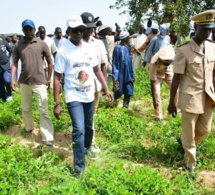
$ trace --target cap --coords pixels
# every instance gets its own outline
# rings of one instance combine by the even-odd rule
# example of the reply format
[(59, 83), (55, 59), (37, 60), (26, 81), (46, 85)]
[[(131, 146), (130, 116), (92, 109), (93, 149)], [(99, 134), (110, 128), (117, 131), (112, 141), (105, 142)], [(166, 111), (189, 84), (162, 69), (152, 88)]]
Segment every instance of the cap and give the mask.
[(95, 19), (94, 17), (94, 22), (97, 22), (98, 21), (100, 17), (96, 17)]
[(22, 28), (26, 27), (24, 26), (29, 26), (33, 28), (35, 28), (34, 22), (31, 20), (27, 19), (23, 21), (22, 24)]
[(103, 25), (102, 21), (98, 20), (96, 23), (97, 28), (98, 27)]
[(119, 35), (120, 40), (124, 39), (129, 36), (129, 33), (126, 31), (121, 31)]
[(87, 27), (88, 28), (92, 28), (97, 27), (94, 22), (94, 17), (91, 13), (85, 12), (81, 14), (81, 19), (82, 17), (83, 22)]
[(161, 28), (165, 29), (165, 30), (169, 29), (170, 25), (170, 23), (163, 23), (165, 24), (161, 24), (160, 27)]
[(150, 63), (152, 64), (156, 63), (158, 59), (165, 60), (173, 60), (175, 56), (175, 51), (173, 47), (173, 45), (169, 44), (171, 45), (168, 45), (161, 47), (159, 51), (153, 56)]
[(85, 26), (86, 28), (86, 26), (83, 22), (81, 17), (77, 15), (72, 15), (72, 17), (71, 15), (67, 21), (67, 27), (75, 28), (79, 26)]
[(159, 28), (159, 26), (155, 23), (154, 22), (151, 26), (152, 29), (158, 30)]
[(214, 22), (215, 14), (215, 10), (211, 9), (213, 10), (208, 10), (200, 13), (192, 17), (191, 16), (191, 20), (195, 22), (198, 25), (200, 25), (204, 27), (205, 28), (214, 28), (215, 26)]
[(98, 32), (99, 32), (105, 29), (109, 28), (109, 26), (105, 25), (101, 25), (100, 27), (99, 25)]

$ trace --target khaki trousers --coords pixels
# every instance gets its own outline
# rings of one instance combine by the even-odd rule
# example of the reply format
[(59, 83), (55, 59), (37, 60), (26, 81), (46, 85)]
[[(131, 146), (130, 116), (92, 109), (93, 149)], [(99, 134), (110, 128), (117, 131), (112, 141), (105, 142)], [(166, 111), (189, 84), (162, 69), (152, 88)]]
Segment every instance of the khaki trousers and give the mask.
[(211, 129), (212, 117), (212, 106), (208, 103), (210, 102), (206, 101), (205, 108), (205, 112), (202, 114), (198, 114), (190, 113), (183, 111), (182, 112), (182, 135), (181, 139), (182, 143), (185, 153), (185, 157), (186, 163), (188, 168), (195, 168), (196, 166), (196, 145), (200, 142), (207, 136)]
[[(95, 92), (94, 95), (95, 99), (94, 100), (94, 118), (95, 116), (98, 108), (100, 97), (101, 92), (99, 91), (97, 92)], [(93, 135), (92, 144), (95, 144), (95, 134), (94, 121), (93, 122)]]
[(47, 92), (46, 85), (32, 85), (20, 84), (20, 88), (22, 105), (22, 113), (23, 119), (25, 126), (26, 131), (35, 129), (34, 128), (34, 123), (32, 111), (32, 91), (34, 94), (37, 102), (40, 115), (40, 129), (43, 141), (52, 141), (54, 140), (53, 133), (53, 125), (50, 119), (48, 112), (48, 105)]
[[(156, 102), (155, 117), (155, 118), (160, 119), (164, 118), (163, 117), (162, 110), (161, 98), (160, 96), (161, 84), (163, 80), (166, 84), (167, 84), (169, 88), (171, 88), (172, 78), (171, 76), (166, 76), (165, 79), (157, 78), (155, 82), (155, 89), (154, 93), (156, 100), (155, 104)], [(179, 96), (176, 96), (176, 100), (177, 98)]]

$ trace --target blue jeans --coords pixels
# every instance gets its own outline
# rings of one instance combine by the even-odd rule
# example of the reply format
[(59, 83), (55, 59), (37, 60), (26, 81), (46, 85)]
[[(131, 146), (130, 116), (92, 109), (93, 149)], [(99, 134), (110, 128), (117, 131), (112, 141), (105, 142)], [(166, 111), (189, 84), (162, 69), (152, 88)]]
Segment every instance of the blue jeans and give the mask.
[(4, 101), (6, 101), (6, 98), (13, 95), (12, 94), (11, 83), (9, 79), (9, 82), (6, 82), (4, 77), (4, 73), (5, 73), (3, 69), (1, 69), (0, 76), (0, 98)]
[(76, 102), (71, 102), (67, 103), (68, 111), (72, 121), (73, 132), (72, 133), (73, 150), (74, 160), (74, 167), (75, 173), (80, 173), (84, 171), (85, 167), (85, 148), (89, 148), (91, 146), (93, 135), (93, 118), (94, 106), (94, 102), (86, 103), (79, 102), (75, 101)]

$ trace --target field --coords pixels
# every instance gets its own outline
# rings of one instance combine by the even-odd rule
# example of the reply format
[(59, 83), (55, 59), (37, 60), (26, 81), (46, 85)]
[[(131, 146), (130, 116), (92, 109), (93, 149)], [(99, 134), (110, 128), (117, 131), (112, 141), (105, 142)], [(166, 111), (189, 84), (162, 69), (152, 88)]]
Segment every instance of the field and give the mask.
[[(166, 113), (169, 97), (169, 90), (165, 84), (162, 84), (162, 93), (161, 91), (164, 119), (160, 122), (153, 121), (153, 112), (154, 114), (147, 69), (140, 68), (136, 70), (135, 94), (131, 101), (129, 109), (122, 108), (121, 100), (110, 106), (105, 98), (101, 100), (99, 107), (98, 113), (95, 117), (96, 141), (102, 151), (96, 160), (92, 160), (87, 155), (87, 165), (85, 173), (77, 180), (73, 175), (73, 162), (71, 134), (72, 129), (70, 119), (64, 102), (62, 119), (58, 122), (53, 115), (53, 97), (49, 93), (49, 111), (54, 125), (55, 133), (55, 145), (52, 149), (41, 144), (41, 137), (39, 131), (39, 116), (35, 99), (33, 105), (35, 124), (35, 129), (32, 135), (26, 136), (24, 130), (21, 115), (20, 97), (19, 92), (14, 93), (14, 101), (0, 104), (0, 195), (92, 195), (96, 194), (101, 195), (211, 195), (215, 194), (215, 141), (214, 120), (211, 134), (202, 143), (197, 146), (197, 158), (198, 162), (197, 173), (195, 177), (190, 177), (185, 170), (185, 166), (183, 157), (183, 153), (177, 141), (180, 136), (181, 130), (181, 117), (179, 113), (175, 119), (170, 116)], [(62, 94), (62, 101), (64, 101)]]

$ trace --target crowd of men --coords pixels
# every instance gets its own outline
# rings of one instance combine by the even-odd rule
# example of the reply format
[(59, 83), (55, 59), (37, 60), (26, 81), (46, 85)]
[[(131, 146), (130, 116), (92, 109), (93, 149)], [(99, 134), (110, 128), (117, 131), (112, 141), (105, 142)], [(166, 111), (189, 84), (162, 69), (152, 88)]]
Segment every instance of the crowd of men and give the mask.
[[(85, 12), (80, 15), (72, 15), (67, 21), (66, 35), (62, 37), (62, 28), (56, 27), (53, 37), (47, 37), (45, 26), (39, 26), (37, 33), (35, 23), (27, 18), (21, 24), (24, 35), (19, 41), (15, 35), (5, 40), (0, 40), (0, 96), (3, 102), (12, 101), (12, 90), (16, 90), (17, 84), (19, 84), (21, 99), (22, 113), (26, 134), (31, 134), (34, 129), (34, 121), (32, 111), (32, 95), (35, 95), (40, 115), (40, 128), (43, 144), (53, 147), (54, 135), (53, 125), (48, 113), (48, 100), (47, 96), (48, 90), (53, 91), (54, 101), (54, 116), (60, 121), (62, 111), (60, 95), (64, 89), (65, 100), (72, 123), (72, 136), (75, 176), (79, 177), (84, 172), (85, 166), (85, 154), (89, 154), (93, 159), (100, 150), (95, 141), (94, 120), (99, 103), (100, 96), (106, 94), (111, 104), (123, 95), (123, 107), (128, 108), (134, 89), (135, 75), (134, 70), (148, 65), (152, 99), (154, 108), (155, 120), (160, 122), (163, 118), (160, 91), (162, 82), (166, 82), (171, 90), (168, 111), (175, 118), (179, 110), (182, 115), (182, 130), (181, 143), (184, 149), (187, 168), (190, 173), (195, 172), (196, 164), (196, 144), (203, 140), (211, 129), (213, 102), (215, 101), (214, 84), (215, 46), (214, 42), (208, 39), (214, 27), (215, 10), (209, 10), (196, 15), (191, 18), (195, 23), (195, 33), (190, 41), (178, 47), (175, 53), (174, 46), (178, 37), (170, 33), (171, 27), (170, 23), (158, 24), (149, 20), (146, 30), (141, 23), (137, 34), (131, 30), (123, 31), (116, 22), (116, 29), (111, 28), (107, 25), (102, 24), (98, 17), (94, 18), (93, 14)], [(113, 82), (113, 95), (108, 88), (108, 82)]]

